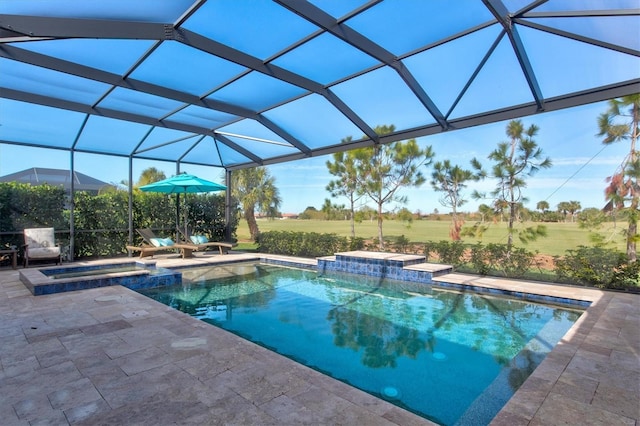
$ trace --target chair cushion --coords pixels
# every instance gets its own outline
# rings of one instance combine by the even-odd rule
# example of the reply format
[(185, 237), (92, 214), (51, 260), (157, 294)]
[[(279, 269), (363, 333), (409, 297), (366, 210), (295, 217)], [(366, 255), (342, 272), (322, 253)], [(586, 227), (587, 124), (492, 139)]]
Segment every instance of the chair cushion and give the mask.
[(151, 238), (150, 241), (152, 245), (156, 247), (160, 247), (164, 244), (162, 244), (162, 239), (160, 238)]
[(173, 240), (170, 238), (165, 238), (160, 240), (162, 241), (161, 245), (164, 246), (173, 246), (175, 244)]
[(202, 235), (194, 235), (190, 237), (191, 241), (195, 244), (204, 244), (208, 242), (208, 238), (206, 236)]
[(30, 229), (25, 229), (24, 232), (25, 242), (29, 247), (30, 250), (34, 248), (40, 248), (55, 247), (55, 237), (53, 228), (32, 228)]
[(60, 247), (46, 247), (34, 248), (28, 247), (28, 256), (30, 259), (47, 258), (54, 258), (60, 256)]

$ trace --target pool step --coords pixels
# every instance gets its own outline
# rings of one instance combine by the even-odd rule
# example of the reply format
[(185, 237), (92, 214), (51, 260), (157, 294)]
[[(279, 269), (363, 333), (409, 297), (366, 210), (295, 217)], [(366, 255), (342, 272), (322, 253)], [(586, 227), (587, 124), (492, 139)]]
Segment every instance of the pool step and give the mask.
[(337, 253), (333, 256), (328, 256), (317, 258), (318, 272), (343, 272), (361, 274), (371, 276), (424, 283), (432, 283), (434, 277), (443, 275), (452, 272), (453, 267), (449, 265), (431, 264), (425, 263), (426, 257), (421, 255), (359, 251)]
[(428, 272), (432, 273), (433, 277), (449, 274), (453, 272), (453, 266), (444, 264), (422, 263), (423, 264), (418, 264), (407, 266), (404, 269)]

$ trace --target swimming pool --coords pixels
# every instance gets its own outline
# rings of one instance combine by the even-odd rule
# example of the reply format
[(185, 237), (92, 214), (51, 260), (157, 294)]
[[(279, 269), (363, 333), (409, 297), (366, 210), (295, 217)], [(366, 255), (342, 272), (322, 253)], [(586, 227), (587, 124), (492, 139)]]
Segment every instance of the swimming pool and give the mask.
[(260, 264), (238, 264), (182, 270), (182, 285), (139, 290), (142, 294), (227, 330), (441, 424), (487, 424), (583, 312), (569, 307), (554, 307), (507, 298), (454, 291), (418, 284), (346, 274), (325, 273)]

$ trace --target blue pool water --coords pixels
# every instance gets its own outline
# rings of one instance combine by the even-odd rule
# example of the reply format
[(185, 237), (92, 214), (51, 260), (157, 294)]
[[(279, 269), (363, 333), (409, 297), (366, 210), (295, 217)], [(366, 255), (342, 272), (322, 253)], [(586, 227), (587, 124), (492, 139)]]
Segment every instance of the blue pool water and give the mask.
[(423, 285), (345, 274), (320, 274), (316, 272), (259, 264), (181, 270), (183, 285), (140, 290), (145, 295), (243, 337), (441, 424), (487, 424), (579, 317), (582, 311), (570, 308), (555, 307), (506, 298), (445, 290)]

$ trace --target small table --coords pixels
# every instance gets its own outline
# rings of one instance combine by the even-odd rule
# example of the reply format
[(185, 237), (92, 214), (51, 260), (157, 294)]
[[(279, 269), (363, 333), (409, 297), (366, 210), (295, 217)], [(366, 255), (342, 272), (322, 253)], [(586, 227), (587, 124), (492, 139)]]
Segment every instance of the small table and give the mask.
[(0, 255), (12, 254), (12, 265), (13, 269), (17, 269), (17, 249), (2, 249), (4, 250), (0, 250)]

